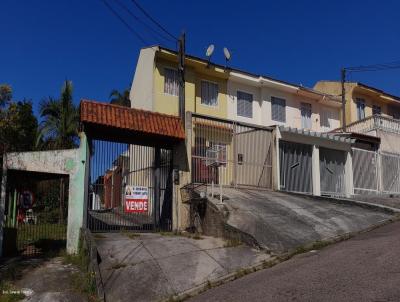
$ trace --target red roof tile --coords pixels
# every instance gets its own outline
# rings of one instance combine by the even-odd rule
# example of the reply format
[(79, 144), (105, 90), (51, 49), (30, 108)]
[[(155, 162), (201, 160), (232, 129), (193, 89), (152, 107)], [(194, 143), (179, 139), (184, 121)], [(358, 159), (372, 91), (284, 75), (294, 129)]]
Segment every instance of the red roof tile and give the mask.
[(180, 140), (185, 139), (185, 133), (181, 121), (179, 117), (143, 110), (135, 109), (112, 104), (86, 100), (82, 100), (80, 106), (80, 119), (82, 123), (88, 123), (94, 125), (105, 126), (134, 131), (146, 134), (157, 135)]

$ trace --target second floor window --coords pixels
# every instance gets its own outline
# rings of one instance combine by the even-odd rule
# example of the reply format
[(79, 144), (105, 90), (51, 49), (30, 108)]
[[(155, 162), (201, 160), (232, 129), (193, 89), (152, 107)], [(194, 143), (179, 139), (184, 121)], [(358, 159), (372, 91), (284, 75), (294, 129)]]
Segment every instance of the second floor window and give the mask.
[(253, 114), (252, 113), (253, 99), (253, 95), (251, 94), (240, 91), (237, 91), (237, 115), (240, 116), (245, 117), (252, 118)]
[(165, 68), (164, 73), (165, 71), (164, 84), (164, 93), (175, 96), (179, 96), (179, 76), (178, 71), (170, 68)]
[(380, 115), (381, 113), (381, 107), (376, 105), (373, 105), (372, 111), (373, 115)]
[(271, 97), (271, 119), (274, 121), (282, 122), (286, 122), (286, 100), (284, 99), (273, 97)]
[(206, 81), (201, 81), (201, 104), (207, 105), (210, 106), (218, 106), (218, 84)]
[(311, 104), (307, 103), (301, 103), (301, 125), (303, 129), (311, 129), (312, 125), (312, 122), (311, 118), (312, 110)]
[(363, 99), (357, 98), (356, 102), (357, 110), (357, 119), (360, 120), (365, 118), (365, 100)]

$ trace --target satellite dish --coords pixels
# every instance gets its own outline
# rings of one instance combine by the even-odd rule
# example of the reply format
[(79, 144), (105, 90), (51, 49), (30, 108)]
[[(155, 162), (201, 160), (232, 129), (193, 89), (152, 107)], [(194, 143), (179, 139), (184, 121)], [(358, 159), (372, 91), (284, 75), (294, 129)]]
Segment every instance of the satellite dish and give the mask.
[(210, 44), (207, 49), (206, 54), (207, 57), (210, 58), (214, 51), (214, 47), (215, 48), (213, 44)]
[(227, 48), (225, 47), (224, 46), (223, 50), (226, 61), (229, 61), (231, 58), (231, 54)]

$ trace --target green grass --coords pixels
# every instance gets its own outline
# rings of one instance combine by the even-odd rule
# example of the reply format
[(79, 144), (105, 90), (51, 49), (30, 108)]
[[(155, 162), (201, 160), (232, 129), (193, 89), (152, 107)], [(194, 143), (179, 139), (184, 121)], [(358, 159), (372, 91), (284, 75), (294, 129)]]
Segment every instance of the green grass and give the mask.
[(52, 250), (59, 250), (65, 246), (66, 238), (66, 230), (67, 226), (63, 224), (26, 224), (18, 226), (17, 237), (17, 244), (18, 250), (22, 250), (26, 246), (32, 245), (38, 248)]

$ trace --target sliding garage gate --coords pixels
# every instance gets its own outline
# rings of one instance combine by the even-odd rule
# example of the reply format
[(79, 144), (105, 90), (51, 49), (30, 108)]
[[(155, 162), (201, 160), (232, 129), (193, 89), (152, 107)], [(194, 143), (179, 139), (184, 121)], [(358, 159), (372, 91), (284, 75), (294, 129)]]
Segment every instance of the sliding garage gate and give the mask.
[(377, 152), (355, 148), (353, 148), (352, 151), (353, 178), (354, 190), (354, 194), (362, 194), (379, 193), (379, 157)]
[(320, 162), (320, 176), (321, 194), (326, 195), (345, 195), (345, 171), (346, 153), (343, 151), (336, 150), (324, 148), (321, 147), (319, 150)]
[(312, 146), (310, 145), (288, 142), (284, 141), (280, 141), (279, 146), (280, 150), (279, 154), (280, 160), (280, 189), (286, 191), (309, 193), (312, 194)]

